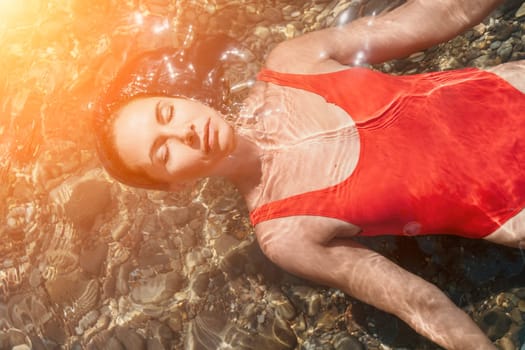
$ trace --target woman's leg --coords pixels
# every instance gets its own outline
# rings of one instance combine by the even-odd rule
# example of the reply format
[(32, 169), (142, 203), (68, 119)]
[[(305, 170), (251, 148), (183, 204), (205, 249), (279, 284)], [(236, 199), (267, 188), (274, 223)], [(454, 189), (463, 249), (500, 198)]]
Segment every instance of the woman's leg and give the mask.
[(515, 61), (509, 62), (496, 66), (484, 69), (495, 74), (499, 76), (505, 80), (519, 90), (525, 94), (525, 60), (521, 60), (519, 61)]
[(509, 246), (519, 248), (525, 248), (525, 209), (516, 215), (503, 224), (501, 227), (491, 234), (483, 238), (492, 242)]

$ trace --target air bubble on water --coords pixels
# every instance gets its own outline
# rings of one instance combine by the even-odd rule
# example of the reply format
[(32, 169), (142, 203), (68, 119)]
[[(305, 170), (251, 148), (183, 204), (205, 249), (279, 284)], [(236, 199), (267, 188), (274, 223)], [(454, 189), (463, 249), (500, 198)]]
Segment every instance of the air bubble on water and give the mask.
[(153, 32), (156, 34), (158, 34), (168, 29), (169, 27), (169, 23), (167, 19), (164, 19), (161, 24), (155, 25), (153, 28)]
[(135, 23), (138, 25), (143, 25), (144, 23), (144, 19), (143, 14), (139, 12), (135, 12), (134, 15)]
[(422, 227), (421, 223), (414, 221), (410, 221), (412, 222), (408, 222), (403, 228), (403, 233), (408, 236), (412, 236), (419, 235), (421, 232)]
[(338, 18), (338, 21), (337, 26), (342, 26), (349, 22), (350, 14), (348, 11), (343, 12), (345, 13), (340, 14), (342, 15)]
[(362, 50), (361, 50), (357, 52), (354, 61), (354, 65), (357, 66), (358, 66), (364, 63), (365, 59), (365, 52)]

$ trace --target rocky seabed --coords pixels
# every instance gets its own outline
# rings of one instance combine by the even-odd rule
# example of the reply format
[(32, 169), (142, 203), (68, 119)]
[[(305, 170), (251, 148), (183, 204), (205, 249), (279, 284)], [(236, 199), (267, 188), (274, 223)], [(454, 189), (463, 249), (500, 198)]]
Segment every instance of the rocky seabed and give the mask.
[[(203, 180), (195, 187), (175, 194), (127, 188), (109, 178), (96, 159), (87, 122), (97, 92), (108, 82), (118, 66), (131, 52), (167, 45), (181, 45), (198, 33), (221, 30), (243, 43), (238, 59), (230, 65), (229, 76), (240, 99), (269, 49), (282, 40), (361, 16), (391, 9), (403, 1), (280, 1), (189, 1), (165, 0), (143, 1), (94, 1), (87, 6), (80, 1), (31, 1), (35, 9), (17, 24), (0, 24), (0, 43), (7, 49), (2, 55), (7, 68), (1, 103), (0, 152), (1, 205), (0, 211), (0, 349), (149, 349), (343, 350), (358, 349), (438, 349), (394, 317), (356, 301), (337, 290), (319, 286), (284, 273), (265, 258), (255, 242), (245, 206), (232, 186), (220, 180)], [(475, 319), (501, 349), (525, 349), (525, 286), (523, 274), (525, 255), (521, 251), (446, 236), (429, 238), (387, 237), (361, 241), (436, 284)], [(477, 26), (449, 42), (400, 60), (387, 62), (374, 68), (397, 75), (468, 66), (484, 67), (525, 58), (525, 4), (521, 1), (507, 1)]]

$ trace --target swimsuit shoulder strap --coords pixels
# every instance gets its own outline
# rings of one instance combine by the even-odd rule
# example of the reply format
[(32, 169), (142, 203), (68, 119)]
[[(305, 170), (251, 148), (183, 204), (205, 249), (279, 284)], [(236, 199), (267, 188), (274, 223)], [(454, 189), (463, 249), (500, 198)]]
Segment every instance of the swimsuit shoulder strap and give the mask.
[(332, 103), (344, 109), (358, 125), (377, 118), (397, 97), (413, 85), (411, 80), (405, 77), (393, 76), (370, 69), (361, 67), (353, 67), (346, 69), (327, 73), (309, 74), (282, 73), (267, 69), (262, 69), (257, 76), (258, 80), (282, 86), (296, 88), (311, 92), (323, 97), (327, 102)]

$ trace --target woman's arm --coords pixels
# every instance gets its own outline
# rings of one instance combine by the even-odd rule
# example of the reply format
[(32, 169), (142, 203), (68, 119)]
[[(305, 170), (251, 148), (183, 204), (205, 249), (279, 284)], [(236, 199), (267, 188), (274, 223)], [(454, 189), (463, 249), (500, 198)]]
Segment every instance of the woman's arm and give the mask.
[[(271, 222), (259, 224), (256, 229), (258, 241), (263, 251), (273, 262), (289, 272), (310, 280), (337, 288), (358, 299), (397, 316), (419, 333), (445, 348), (465, 350), (472, 349), (496, 349), (468, 315), (455, 305), (434, 285), (403, 269), (386, 258), (349, 239), (334, 238), (324, 244), (320, 239), (324, 234), (318, 234), (311, 229), (320, 227), (313, 217), (302, 219), (299, 227), (295, 226), (293, 232), (289, 232), (290, 226), (276, 224)], [(273, 231), (281, 225), (284, 230)]]
[(279, 44), (268, 57), (267, 66), (272, 69), (291, 72), (302, 73), (313, 72), (317, 70), (319, 65), (331, 61), (338, 64), (351, 65), (364, 62), (373, 64), (407, 56), (412, 53), (451, 39), (470, 27), (477, 24), (495, 8), (503, 0), (444, 0), (440, 1), (426, 0), (408, 0), (406, 3), (391, 11), (375, 17), (362, 17), (341, 27), (329, 28), (307, 34)]

